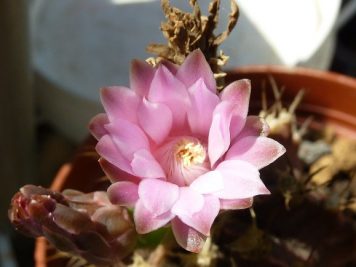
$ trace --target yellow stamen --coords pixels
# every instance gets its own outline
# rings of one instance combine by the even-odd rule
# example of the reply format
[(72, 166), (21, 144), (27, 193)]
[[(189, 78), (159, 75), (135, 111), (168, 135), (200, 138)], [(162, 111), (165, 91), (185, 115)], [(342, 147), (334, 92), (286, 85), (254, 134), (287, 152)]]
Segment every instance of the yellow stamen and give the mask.
[(188, 167), (192, 165), (201, 164), (203, 163), (206, 157), (206, 153), (204, 147), (198, 142), (196, 143), (191, 141), (185, 140), (177, 144), (176, 155), (177, 160), (181, 161), (185, 167)]

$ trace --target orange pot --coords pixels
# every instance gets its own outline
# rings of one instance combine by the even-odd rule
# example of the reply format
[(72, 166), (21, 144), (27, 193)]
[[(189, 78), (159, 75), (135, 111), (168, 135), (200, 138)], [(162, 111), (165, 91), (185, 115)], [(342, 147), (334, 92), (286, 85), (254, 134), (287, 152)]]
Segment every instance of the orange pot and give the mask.
[(247, 78), (252, 81), (251, 109), (259, 110), (261, 101), (261, 89), (264, 84), (269, 84), (268, 76), (272, 76), (280, 88), (285, 86), (286, 90), (282, 98), (287, 102), (291, 102), (300, 89), (304, 89), (306, 93), (304, 98), (298, 110), (298, 114), (302, 117), (313, 115), (314, 127), (325, 127), (325, 124), (332, 126), (337, 133), (356, 139), (356, 79), (332, 72), (321, 71), (303, 68), (290, 68), (275, 66), (261, 65), (263, 66), (249, 66), (236, 69), (229, 73), (228, 80), (230, 82), (238, 79)]

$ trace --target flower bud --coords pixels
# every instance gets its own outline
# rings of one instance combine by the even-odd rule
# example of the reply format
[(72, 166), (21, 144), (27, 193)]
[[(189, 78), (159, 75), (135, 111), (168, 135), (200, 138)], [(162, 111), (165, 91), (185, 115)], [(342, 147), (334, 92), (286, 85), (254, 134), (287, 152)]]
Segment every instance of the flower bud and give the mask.
[(57, 249), (81, 256), (89, 262), (98, 265), (109, 265), (119, 261), (125, 257), (132, 251), (136, 241), (136, 234), (127, 210), (116, 205), (112, 205), (108, 199), (105, 192), (95, 192), (87, 194), (78, 191), (70, 190), (66, 190), (63, 194), (32, 185), (26, 185), (20, 189), (20, 191), (14, 195), (9, 212), (9, 218), (12, 223), (18, 230), (27, 235), (34, 237), (45, 236)]

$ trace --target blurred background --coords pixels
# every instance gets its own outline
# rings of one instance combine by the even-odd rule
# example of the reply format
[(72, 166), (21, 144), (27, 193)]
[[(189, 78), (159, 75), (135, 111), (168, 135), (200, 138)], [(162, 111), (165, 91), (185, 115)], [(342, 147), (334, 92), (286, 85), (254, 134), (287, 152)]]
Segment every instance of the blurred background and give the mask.
[[(129, 65), (133, 58), (145, 59), (150, 56), (145, 51), (146, 44), (153, 42), (164, 42), (159, 29), (160, 21), (164, 20), (159, 0), (59, 0), (55, 1), (41, 0), (1, 0), (0, 5), (0, 138), (0, 260), (0, 267), (33, 266), (33, 240), (25, 238), (14, 232), (7, 219), (7, 210), (12, 195), (24, 184), (31, 183), (49, 186), (60, 165), (69, 160), (75, 149), (88, 135), (87, 124), (91, 117), (101, 111), (98, 88), (110, 85), (128, 85)], [(275, 64), (290, 67), (298, 66), (333, 71), (356, 77), (356, 0), (268, 0), (239, 0), (240, 16), (237, 26), (222, 48), (230, 58), (227, 68), (255, 64)], [(229, 1), (222, 0), (220, 31), (224, 30), (230, 9)], [(187, 1), (171, 0), (172, 4), (188, 11)], [(209, 0), (200, 0), (202, 8), (206, 15)]]

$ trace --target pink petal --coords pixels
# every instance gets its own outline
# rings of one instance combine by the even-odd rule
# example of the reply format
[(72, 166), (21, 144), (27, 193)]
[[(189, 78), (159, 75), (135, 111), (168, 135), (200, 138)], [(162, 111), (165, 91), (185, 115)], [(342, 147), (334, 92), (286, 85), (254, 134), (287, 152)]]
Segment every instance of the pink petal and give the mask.
[(177, 200), (179, 195), (179, 188), (177, 185), (157, 179), (145, 179), (140, 183), (139, 188), (138, 195), (139, 193), (140, 200), (147, 210), (154, 216), (158, 216), (167, 212), (172, 208), (174, 204)]
[(128, 173), (122, 170), (109, 162), (103, 158), (99, 158), (99, 163), (106, 176), (108, 177), (111, 182), (112, 183), (120, 181), (128, 181), (136, 183), (137, 183), (141, 180), (139, 178)]
[(139, 107), (138, 116), (138, 120), (141, 126), (144, 130), (155, 142), (157, 144), (161, 143), (168, 135), (172, 127), (172, 113), (170, 109), (166, 105), (159, 103), (153, 103), (148, 101), (144, 98), (142, 103)]
[(210, 170), (210, 165), (208, 161), (205, 162), (197, 165), (193, 165), (187, 168), (179, 166), (178, 168), (175, 168), (174, 172), (170, 178), (175, 182), (180, 185), (180, 179), (177, 179), (178, 176), (183, 176), (183, 178), (185, 182), (182, 186), (189, 185), (196, 179), (196, 178)]
[(195, 133), (203, 136), (207, 136), (211, 125), (213, 112), (215, 108), (219, 102), (219, 97), (215, 94), (210, 91), (206, 86), (203, 80), (204, 79), (200, 79), (190, 87), (188, 91), (190, 96), (191, 103), (190, 107), (188, 111), (188, 119), (189, 125), (193, 133)]
[(178, 199), (172, 208), (172, 213), (173, 213), (179, 216), (188, 216), (195, 213), (199, 211), (203, 208), (204, 203), (204, 199), (203, 196), (194, 190), (188, 187), (180, 187), (179, 193), (179, 197)]
[(136, 175), (143, 178), (165, 178), (165, 174), (160, 165), (148, 150), (143, 149), (136, 151), (133, 156), (133, 159), (131, 163), (132, 169), (135, 175)]
[(147, 137), (140, 127), (135, 124), (125, 120), (117, 119), (116, 118), (115, 122), (109, 124), (105, 126), (105, 127), (111, 135), (115, 144), (120, 151), (127, 159), (131, 160), (135, 152), (141, 149), (149, 149), (149, 142)]
[(230, 124), (230, 137), (232, 141), (236, 136), (238, 136), (241, 131), (243, 128), (245, 124), (246, 120), (247, 119), (238, 115), (233, 114), (235, 113), (235, 109), (234, 109)]
[(110, 201), (114, 204), (131, 206), (135, 204), (138, 199), (138, 185), (134, 183), (125, 181), (121, 181), (123, 182), (117, 182), (109, 186), (108, 190), (107, 190)]
[(256, 116), (248, 116), (245, 123), (244, 127), (237, 137), (238, 139), (242, 139), (243, 137), (250, 136), (267, 136), (269, 132), (269, 127), (265, 120), (263, 118)]
[(98, 142), (96, 146), (96, 150), (100, 156), (107, 160), (110, 163), (128, 173), (132, 174), (132, 169), (129, 161), (120, 153), (112, 139), (109, 135), (104, 135)]
[(175, 217), (172, 221), (172, 227), (173, 233), (178, 244), (186, 250), (191, 252), (198, 253), (200, 252), (204, 245), (206, 238), (207, 237), (198, 232), (194, 229), (183, 223), (180, 219), (176, 218)]
[(190, 184), (190, 188), (194, 189), (196, 191), (201, 194), (208, 194), (216, 192), (221, 190), (224, 188), (223, 179), (221, 173), (217, 171), (211, 171), (202, 175), (197, 178)]
[(239, 80), (228, 85), (223, 91), (220, 97), (221, 97), (222, 102), (218, 104), (213, 113), (213, 118), (209, 133), (209, 156), (212, 167), (220, 157), (226, 152), (229, 147), (231, 140), (239, 134), (244, 126), (245, 125), (248, 109), (250, 93), (250, 82), (247, 80)]
[(142, 202), (142, 200), (138, 200), (135, 206), (134, 213), (134, 218), (136, 229), (136, 231), (140, 234), (145, 234), (153, 231), (158, 229), (159, 228), (164, 226), (169, 222), (176, 216), (170, 212), (169, 211), (165, 213), (158, 216), (157, 216), (145, 207), (145, 206)]
[(160, 60), (160, 64), (164, 65), (173, 75), (177, 75), (176, 74), (179, 68), (179, 66), (175, 64), (170, 61), (166, 60), (162, 60), (161, 62)]
[(220, 96), (222, 101), (228, 101), (233, 102), (240, 105), (242, 108), (246, 109), (246, 105), (248, 109), (248, 106), (251, 89), (251, 84), (250, 80), (246, 79), (242, 79), (233, 82), (226, 87), (222, 92)]
[(260, 169), (268, 165), (285, 153), (285, 148), (280, 144), (274, 140), (270, 138), (259, 136), (248, 136), (241, 139), (237, 139), (235, 143), (231, 147), (227, 153), (225, 159), (228, 160), (239, 160), (246, 161), (253, 165), (257, 168)]
[(204, 235), (209, 236), (211, 227), (215, 219), (219, 212), (220, 208), (220, 203), (217, 197), (212, 195), (205, 195), (204, 198), (204, 203), (202, 209), (194, 213), (182, 212), (178, 214), (176, 212), (172, 211), (174, 213), (186, 224), (191, 227), (195, 229)]
[(180, 126), (184, 123), (189, 99), (188, 98), (188, 94), (184, 84), (174, 77), (172, 73), (163, 65), (160, 65), (157, 70), (151, 84), (150, 90), (148, 96), (148, 100), (152, 102), (162, 103), (168, 106), (168, 108), (172, 111), (173, 119), (173, 126)]
[(154, 151), (154, 155), (164, 170), (167, 175), (167, 181), (171, 182), (178, 185), (179, 186), (184, 186), (186, 182), (182, 174), (182, 170), (180, 165), (178, 161), (173, 157), (175, 157), (174, 152), (175, 151), (177, 142), (180, 138), (179, 136), (178, 138), (174, 138), (170, 140), (162, 145), (156, 150)]
[(228, 101), (234, 105), (233, 111), (233, 115), (230, 128), (231, 139), (235, 137), (242, 129), (245, 123), (248, 111), (250, 95), (251, 91), (251, 85), (249, 80), (243, 79), (244, 80), (239, 80), (232, 83), (227, 86), (222, 92), (220, 96), (222, 101)]
[(136, 114), (139, 101), (139, 98), (136, 93), (128, 88), (123, 87), (119, 86), (111, 86), (113, 87), (101, 88), (101, 100), (111, 122), (112, 121), (118, 119), (124, 119), (133, 122), (137, 122)]
[(90, 122), (89, 123), (89, 129), (92, 135), (98, 140), (103, 136), (107, 134), (108, 133), (104, 126), (104, 125), (109, 123), (109, 121), (107, 115), (103, 113), (101, 113), (92, 118)]
[(268, 194), (270, 193), (261, 180), (260, 181), (259, 173), (256, 167), (247, 162), (238, 160), (228, 160), (224, 161), (217, 166), (217, 171), (221, 172), (223, 179), (224, 185), (224, 189), (213, 194), (222, 199), (241, 199), (253, 197), (253, 196), (263, 194)]
[(208, 144), (208, 153), (211, 165), (212, 167), (216, 162), (228, 149), (230, 145), (230, 125), (232, 116), (233, 106), (231, 103), (225, 101), (218, 104), (214, 111), (213, 116), (212, 123), (209, 131)]
[(138, 95), (143, 96), (147, 96), (149, 89), (151, 83), (154, 75), (155, 71), (154, 67), (153, 67), (144, 61), (137, 60), (133, 60), (131, 64), (130, 79), (130, 85), (131, 87)]
[(214, 93), (216, 93), (216, 84), (214, 76), (212, 71), (202, 52), (198, 49), (189, 54), (179, 69), (177, 73), (177, 78), (180, 80), (188, 87), (192, 86), (198, 79), (202, 78), (208, 89)]
[(234, 200), (226, 199), (220, 199), (220, 209), (225, 210), (230, 210), (245, 209), (251, 207), (253, 203), (253, 198), (248, 198), (244, 199), (232, 199)]

